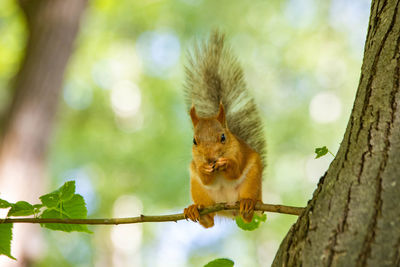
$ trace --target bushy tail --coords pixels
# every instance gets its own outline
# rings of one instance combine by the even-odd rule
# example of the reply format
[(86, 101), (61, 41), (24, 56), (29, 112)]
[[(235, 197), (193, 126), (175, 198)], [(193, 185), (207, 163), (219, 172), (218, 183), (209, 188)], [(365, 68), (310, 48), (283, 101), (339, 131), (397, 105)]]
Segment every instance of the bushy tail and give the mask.
[(220, 100), (225, 108), (227, 123), (231, 132), (244, 141), (257, 152), (259, 153), (263, 160), (265, 167), (265, 140), (260, 116), (254, 100), (250, 95), (246, 87), (243, 76), (243, 72), (237, 60), (232, 54), (230, 48), (224, 46), (224, 35), (216, 31), (211, 34), (209, 41), (195, 46), (193, 53), (189, 55), (189, 60), (185, 69), (186, 73), (185, 96), (188, 109), (194, 105), (199, 116), (208, 117), (216, 115), (218, 111)]

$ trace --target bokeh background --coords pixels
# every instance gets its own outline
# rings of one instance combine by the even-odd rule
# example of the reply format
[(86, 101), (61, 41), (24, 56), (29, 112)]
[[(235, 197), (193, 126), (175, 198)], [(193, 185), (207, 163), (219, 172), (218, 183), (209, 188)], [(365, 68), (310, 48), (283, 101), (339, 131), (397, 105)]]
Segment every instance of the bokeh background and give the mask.
[[(184, 65), (186, 52), (194, 43), (206, 38), (212, 29), (219, 28), (227, 34), (227, 40), (243, 66), (247, 83), (261, 110), (268, 144), (268, 164), (263, 183), (263, 198), (266, 203), (304, 206), (311, 197), (318, 181), (334, 157), (330, 155), (314, 160), (314, 148), (326, 145), (335, 154), (341, 142), (357, 88), (368, 21), (370, 1), (364, 0), (285, 0), (221, 1), (201, 0), (161, 0), (131, 1), (91, 0), (86, 10), (65, 76), (61, 101), (47, 158), (48, 186), (43, 192), (50, 192), (67, 180), (76, 179), (77, 190), (87, 201), (90, 218), (166, 214), (178, 212), (190, 204), (188, 166), (191, 159), (192, 130), (183, 100)], [(241, 231), (232, 221), (221, 219), (214, 228), (207, 230), (196, 224), (184, 221), (176, 223), (146, 223), (141, 225), (103, 226), (90, 227), (94, 234), (56, 232), (44, 229), (41, 241), (33, 248), (33, 266), (201, 266), (214, 258), (227, 257), (233, 260), (236, 266), (270, 266), (281, 241), (295, 220), (296, 216), (268, 214), (267, 222), (255, 232)], [(0, 13), (0, 114), (5, 112), (13, 95), (9, 85), (18, 69), (23, 54), (27, 31), (22, 14), (14, 0), (1, 0)], [(0, 265), (11, 260), (0, 256)]]

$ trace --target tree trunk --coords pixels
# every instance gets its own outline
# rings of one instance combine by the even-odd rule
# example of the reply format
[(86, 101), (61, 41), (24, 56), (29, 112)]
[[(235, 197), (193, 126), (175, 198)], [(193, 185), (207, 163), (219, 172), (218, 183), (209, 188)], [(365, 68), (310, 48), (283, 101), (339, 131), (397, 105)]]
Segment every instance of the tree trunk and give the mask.
[[(15, 80), (13, 101), (9, 111), (0, 146), (0, 185), (2, 197), (12, 201), (17, 200), (37, 200), (37, 195), (42, 189), (44, 174), (44, 159), (56, 111), (58, 106), (64, 71), (73, 47), (73, 42), (77, 33), (81, 15), (86, 5), (87, 0), (20, 0), (20, 5), (25, 14), (29, 33), (25, 56)], [(23, 240), (16, 241), (15, 244), (26, 244), (26, 249), (31, 245), (26, 241), (33, 238), (25, 236)], [(24, 257), (20, 255), (24, 249), (21, 250), (17, 248), (16, 255), (20, 263)], [(24, 234), (16, 230), (16, 234), (20, 236)]]
[(305, 211), (292, 227), (283, 241), (275, 258), (273, 266), (400, 266), (400, 102), (400, 10), (399, 1), (386, 0), (386, 1), (373, 0), (360, 81), (354, 105), (344, 138), (337, 155), (326, 173), (321, 179), (316, 190)]

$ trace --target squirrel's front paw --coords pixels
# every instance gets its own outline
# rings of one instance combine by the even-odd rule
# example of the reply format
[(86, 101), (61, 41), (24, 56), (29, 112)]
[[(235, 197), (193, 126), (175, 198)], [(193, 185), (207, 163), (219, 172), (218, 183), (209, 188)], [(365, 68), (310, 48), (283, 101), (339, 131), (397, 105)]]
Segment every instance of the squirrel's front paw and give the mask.
[(254, 213), (255, 206), (257, 202), (257, 200), (249, 199), (241, 199), (240, 202), (240, 208), (239, 210), (240, 214), (244, 221), (248, 223), (251, 222), (253, 217)]
[(203, 205), (193, 204), (184, 209), (184, 215), (186, 219), (189, 219), (193, 221), (194, 222), (198, 222), (200, 219), (199, 209), (202, 209), (203, 207)]
[(199, 168), (202, 173), (207, 175), (211, 175), (214, 170), (213, 166), (208, 164), (204, 164), (199, 167)]
[(219, 158), (215, 164), (214, 169), (218, 171), (223, 171), (227, 169), (229, 160), (226, 158)]

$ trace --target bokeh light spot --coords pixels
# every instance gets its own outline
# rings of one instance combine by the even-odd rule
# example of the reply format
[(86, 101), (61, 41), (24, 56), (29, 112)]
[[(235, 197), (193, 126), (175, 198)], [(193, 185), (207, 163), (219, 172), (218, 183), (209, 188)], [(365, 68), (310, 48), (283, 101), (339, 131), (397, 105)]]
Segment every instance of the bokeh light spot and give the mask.
[(314, 96), (311, 101), (309, 109), (310, 115), (315, 122), (322, 123), (329, 123), (334, 121), (338, 119), (341, 113), (342, 106), (341, 101), (336, 95), (330, 92), (321, 92)]
[(174, 34), (166, 32), (143, 32), (139, 37), (137, 41), (137, 48), (138, 54), (143, 61), (146, 73), (152, 76), (162, 76), (166, 75), (169, 70), (174, 67), (178, 60), (180, 55), (180, 43), (178, 37)]
[(141, 103), (141, 93), (137, 85), (127, 80), (119, 82), (113, 86), (111, 93), (111, 102), (112, 108), (116, 115), (122, 117), (130, 117), (135, 115), (139, 110)]
[(92, 89), (90, 86), (81, 81), (74, 81), (74, 80), (67, 83), (63, 90), (63, 97), (68, 106), (76, 110), (81, 110), (85, 109), (90, 106), (90, 105), (92, 101), (92, 93), (93, 95)]

